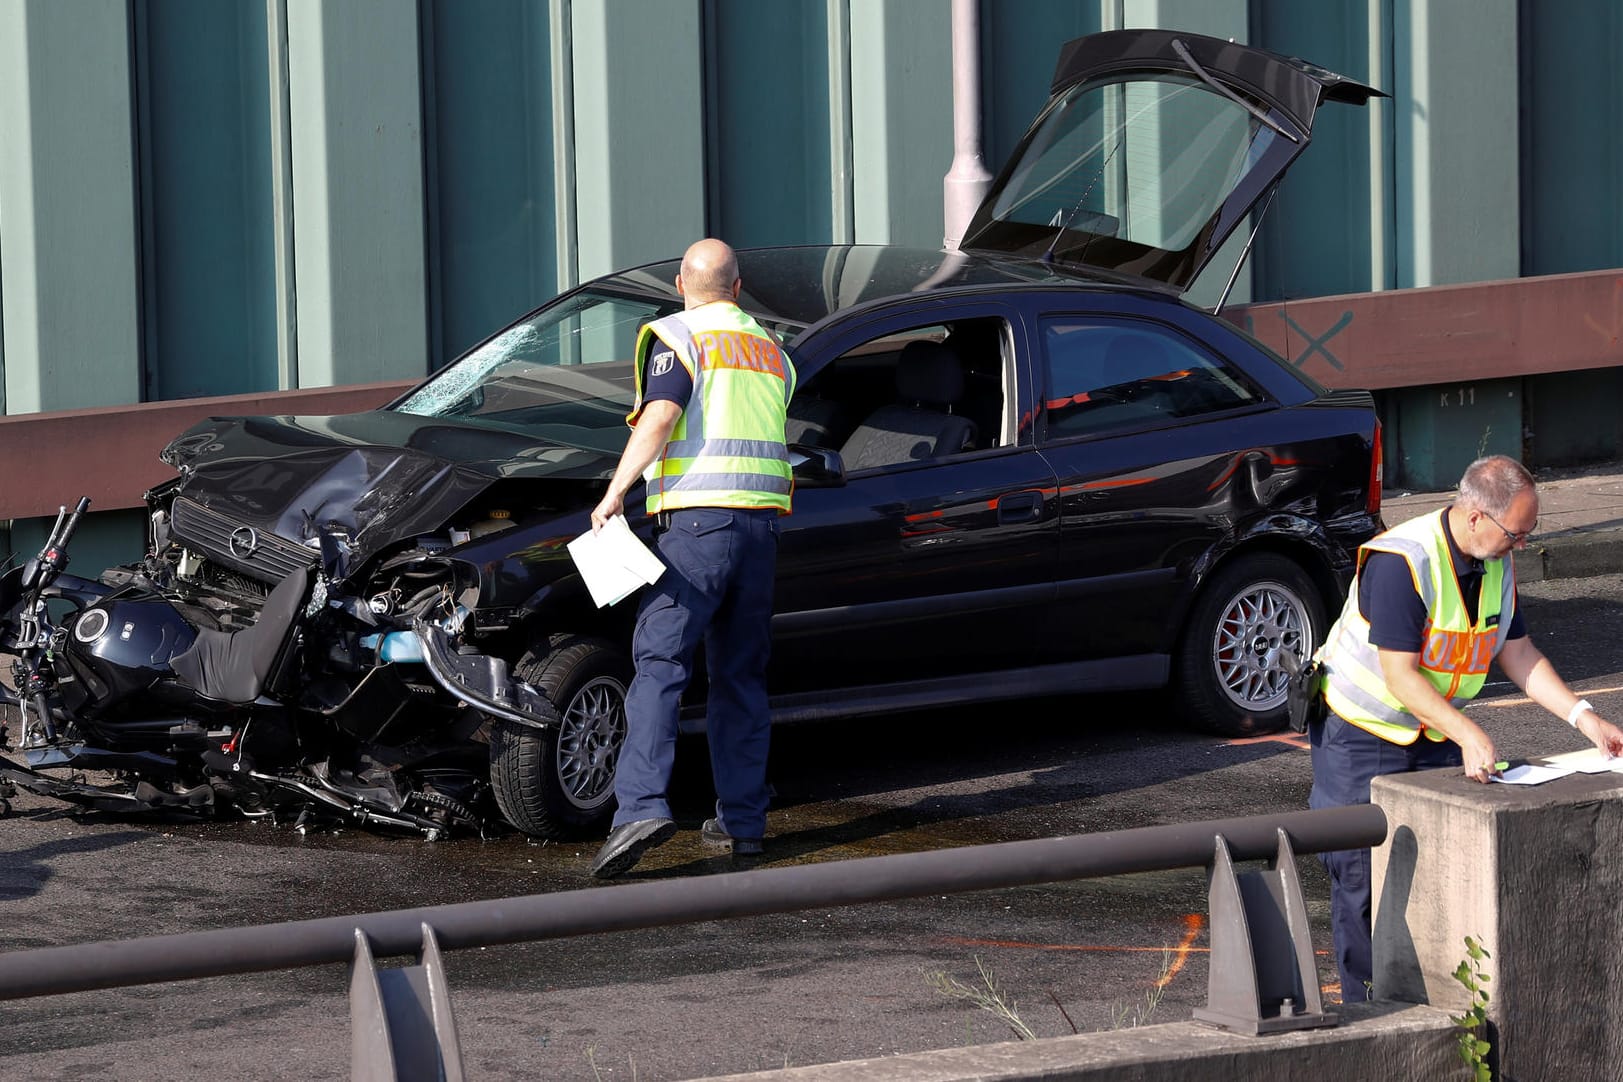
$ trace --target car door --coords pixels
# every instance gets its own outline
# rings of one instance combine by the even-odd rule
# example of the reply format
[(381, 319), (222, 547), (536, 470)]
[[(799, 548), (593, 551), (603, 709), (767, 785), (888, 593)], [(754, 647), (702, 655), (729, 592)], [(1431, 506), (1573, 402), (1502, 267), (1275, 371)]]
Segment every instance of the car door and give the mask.
[[(1031, 379), (1026, 331), (1012, 309), (996, 303), (916, 306), (827, 332), (801, 350), (802, 394), (855, 408), (862, 419), (854, 432), (848, 418), (840, 443), (852, 456), (845, 487), (798, 491), (780, 543), (771, 687), (777, 694), (922, 680), (959, 680), (1025, 663), (1031, 640), (1031, 614), (1047, 606), (1052, 596), (1057, 525), (1055, 476), (1033, 443), (1028, 422)], [(983, 396), (975, 446), (932, 456), (868, 465), (862, 460), (860, 427), (880, 413), (897, 394), (886, 368), (913, 341), (939, 342), (943, 338), (978, 339), (973, 346), (954, 341), (952, 351), (981, 354), (964, 358)], [(967, 401), (959, 408), (972, 413), (977, 404)], [(999, 398), (992, 412), (984, 395)]]
[(1051, 626), (1043, 642), (1076, 658), (1167, 655), (1174, 647), (1177, 623), (1194, 572), (1251, 509), (1240, 467), (1262, 439), (1261, 426), (1276, 406), (1254, 381), (1186, 328), (1154, 317), (1122, 314), (1118, 311), (1053, 308), (1037, 321), (1042, 402), (1037, 426), (1044, 454), (1058, 475), (1059, 555), (1055, 608), (1071, 617)]

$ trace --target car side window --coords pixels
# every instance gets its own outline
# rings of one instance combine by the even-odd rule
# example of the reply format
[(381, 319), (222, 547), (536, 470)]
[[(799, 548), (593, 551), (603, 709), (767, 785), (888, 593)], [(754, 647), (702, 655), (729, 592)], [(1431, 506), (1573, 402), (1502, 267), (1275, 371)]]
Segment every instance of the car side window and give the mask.
[(1005, 411), (1013, 381), (1006, 322), (996, 318), (974, 318), (892, 332), (846, 350), (799, 389), (789, 407), (788, 440), (839, 449), (848, 472), (916, 461), (932, 460), (1005, 444), (1011, 428)]
[(1042, 324), (1047, 373), (1045, 406), (1049, 439), (1059, 439), (1189, 418), (1250, 405), (1259, 399), (1253, 390), (1189, 340), (1171, 330), (1149, 323), (1052, 317)]

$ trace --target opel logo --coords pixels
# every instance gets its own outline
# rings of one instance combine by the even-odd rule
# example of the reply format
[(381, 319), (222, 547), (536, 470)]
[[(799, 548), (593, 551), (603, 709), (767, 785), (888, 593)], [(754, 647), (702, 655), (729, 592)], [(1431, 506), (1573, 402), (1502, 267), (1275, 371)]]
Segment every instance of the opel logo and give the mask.
[(259, 546), (259, 539), (257, 531), (250, 527), (244, 526), (236, 529), (230, 536), (229, 547), (232, 554), (240, 559), (246, 559), (252, 556)]

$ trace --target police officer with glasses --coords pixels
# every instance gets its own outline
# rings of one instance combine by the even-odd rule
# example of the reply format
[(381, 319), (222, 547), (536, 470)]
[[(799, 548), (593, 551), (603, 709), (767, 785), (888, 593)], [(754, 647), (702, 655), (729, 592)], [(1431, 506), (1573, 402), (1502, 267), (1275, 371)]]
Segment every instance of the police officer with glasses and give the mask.
[[(1371, 779), (1379, 775), (1459, 765), (1467, 776), (1484, 784), (1497, 772), (1494, 742), (1462, 709), (1482, 689), (1491, 661), (1535, 702), (1577, 729), (1608, 757), (1623, 755), (1623, 733), (1570, 689), (1528, 635), (1517, 600), (1513, 555), (1538, 528), (1539, 501), (1533, 478), (1519, 462), (1503, 455), (1473, 461), (1463, 475), (1452, 505), (1387, 530), (1360, 548), (1355, 580), (1343, 610), (1319, 652), (1323, 675), (1324, 718), (1310, 727), (1313, 780), (1310, 807), (1323, 808), (1369, 803)], [(1369, 999), (1372, 967), (1370, 850), (1322, 854), (1331, 881), (1333, 935), (1344, 1003)]]

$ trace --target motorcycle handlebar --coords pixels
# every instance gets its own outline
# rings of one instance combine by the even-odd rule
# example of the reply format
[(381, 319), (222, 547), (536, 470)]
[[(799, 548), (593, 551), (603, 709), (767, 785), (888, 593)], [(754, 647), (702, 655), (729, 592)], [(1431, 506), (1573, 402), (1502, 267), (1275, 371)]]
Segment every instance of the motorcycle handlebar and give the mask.
[(57, 734), (51, 714), (48, 698), (42, 691), (32, 696), (32, 701), (39, 718), (48, 742), (54, 744), (57, 739)]
[(24, 590), (33, 592), (35, 603), (39, 598), (39, 594), (67, 564), (66, 547), (90, 503), (89, 497), (82, 497), (70, 515), (65, 506), (60, 508), (57, 519), (39, 555), (25, 565), (22, 583)]
[(60, 549), (65, 549), (90, 503), (89, 497), (82, 496), (71, 514), (68, 518), (59, 538), (55, 542), (55, 546)]
[(58, 515), (42, 549), (40, 555), (41, 560), (58, 544), (58, 538), (63, 528), (68, 509), (64, 506), (60, 506)]

